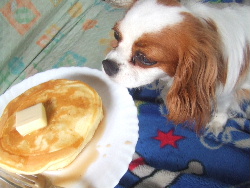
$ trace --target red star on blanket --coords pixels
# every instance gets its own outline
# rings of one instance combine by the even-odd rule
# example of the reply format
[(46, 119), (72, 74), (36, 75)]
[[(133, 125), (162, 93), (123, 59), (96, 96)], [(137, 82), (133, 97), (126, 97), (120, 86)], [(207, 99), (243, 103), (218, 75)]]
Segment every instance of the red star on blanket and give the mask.
[(170, 131), (166, 133), (162, 131), (158, 131), (158, 136), (156, 137), (154, 137), (154, 139), (159, 140), (161, 143), (160, 147), (162, 148), (166, 146), (166, 145), (170, 145), (174, 147), (174, 148), (178, 148), (177, 144), (176, 142), (180, 140), (185, 138), (186, 137), (175, 135), (174, 134), (174, 129), (170, 130)]

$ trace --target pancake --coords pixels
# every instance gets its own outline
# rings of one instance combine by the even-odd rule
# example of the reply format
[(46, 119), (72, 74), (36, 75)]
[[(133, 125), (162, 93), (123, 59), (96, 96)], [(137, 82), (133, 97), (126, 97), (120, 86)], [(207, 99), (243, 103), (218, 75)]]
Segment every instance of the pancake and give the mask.
[[(40, 173), (46, 170), (56, 170), (64, 167), (71, 163), (77, 156), (91, 139), (94, 133), (103, 117), (102, 100), (96, 91), (88, 85), (80, 81), (76, 81), (60, 79), (58, 80), (53, 80), (43, 83), (28, 90), (10, 102), (6, 107), (0, 120), (0, 167), (4, 168), (15, 173), (30, 174)], [(47, 122), (47, 126), (41, 129), (36, 130), (25, 136), (21, 136), (15, 128), (15, 113), (39, 103), (43, 103), (46, 110)]]

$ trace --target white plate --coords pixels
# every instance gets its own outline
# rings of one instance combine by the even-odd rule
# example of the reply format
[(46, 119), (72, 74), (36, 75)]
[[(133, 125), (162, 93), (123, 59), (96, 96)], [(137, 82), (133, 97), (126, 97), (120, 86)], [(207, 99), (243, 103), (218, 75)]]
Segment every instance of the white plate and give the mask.
[(4, 109), (9, 102), (16, 97), (28, 89), (41, 83), (54, 79), (62, 79), (81, 80), (96, 89), (103, 101), (105, 112), (105, 119), (98, 129), (93, 139), (90, 143), (71, 165), (61, 170), (55, 171), (46, 171), (45, 174), (51, 178), (54, 183), (67, 188), (83, 188), (87, 187), (100, 188), (112, 188), (116, 185), (127, 170), (133, 154), (135, 150), (135, 146), (138, 139), (138, 125), (137, 110), (132, 99), (127, 90), (127, 89), (113, 82), (104, 74), (100, 71), (84, 67), (65, 67), (49, 70), (35, 75), (26, 79), (20, 83), (12, 87), (0, 96), (0, 115), (2, 115)]

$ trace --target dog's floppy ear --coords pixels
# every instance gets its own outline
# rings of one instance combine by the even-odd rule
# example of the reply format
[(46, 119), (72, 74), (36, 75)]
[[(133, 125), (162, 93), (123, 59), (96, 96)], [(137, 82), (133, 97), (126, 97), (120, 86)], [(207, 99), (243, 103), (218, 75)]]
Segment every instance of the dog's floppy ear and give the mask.
[(213, 57), (210, 57), (205, 54), (199, 49), (191, 49), (185, 53), (180, 61), (175, 74), (173, 84), (168, 93), (167, 98), (167, 104), (169, 111), (168, 118), (177, 124), (182, 123), (187, 123), (196, 124), (198, 130), (200, 130), (202, 126), (207, 124), (211, 116), (212, 110), (215, 101), (215, 90), (217, 77), (218, 73), (216, 61)]
[(180, 0), (158, 0), (158, 3), (164, 4), (168, 6), (180, 6)]
[(221, 44), (215, 27), (211, 22), (207, 22), (206, 26), (199, 25), (199, 22), (192, 25), (188, 24), (185, 25), (185, 32), (181, 32), (183, 36), (179, 36), (180, 40), (179, 43), (183, 43), (184, 48), (179, 51), (179, 60), (172, 86), (167, 94), (166, 101), (169, 112), (168, 118), (177, 124), (182, 123), (187, 123), (196, 124), (197, 132), (210, 121), (212, 111), (216, 109), (216, 96), (215, 90), (217, 84), (225, 84), (226, 76), (226, 67), (223, 61), (221, 50)]

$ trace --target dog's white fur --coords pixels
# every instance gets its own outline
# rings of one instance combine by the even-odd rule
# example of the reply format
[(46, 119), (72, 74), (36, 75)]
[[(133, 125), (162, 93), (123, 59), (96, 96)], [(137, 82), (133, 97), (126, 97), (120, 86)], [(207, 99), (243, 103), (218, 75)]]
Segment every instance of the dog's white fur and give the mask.
[[(222, 42), (222, 48), (221, 55), (227, 64), (222, 68), (227, 69), (226, 80), (224, 84), (217, 84), (216, 93), (216, 109), (213, 109), (214, 113), (211, 118), (211, 120), (207, 125), (217, 135), (221, 132), (229, 117), (229, 111), (234, 110), (239, 110), (239, 101), (237, 97), (237, 91), (241, 90), (250, 91), (250, 74), (249, 67), (250, 61), (246, 62), (245, 57), (249, 58), (250, 36), (250, 7), (234, 4), (222, 9), (217, 7), (209, 6), (206, 4), (189, 1), (185, 1), (179, 6), (169, 6), (157, 2), (157, 0), (137, 0), (119, 24), (119, 31), (122, 35), (122, 39), (116, 48), (107, 55), (106, 59), (111, 60), (119, 65), (119, 72), (115, 75), (110, 76), (113, 80), (129, 88), (138, 87), (152, 82), (157, 79), (162, 79), (167, 81), (167, 90), (172, 87), (174, 81), (174, 77), (167, 74), (161, 67), (153, 66), (146, 67), (136, 66), (131, 62), (132, 50), (134, 44), (140, 37), (146, 33), (157, 33), (166, 28), (170, 28), (183, 23), (185, 16), (181, 13), (185, 12), (190, 14), (205, 24), (206, 20), (212, 20), (216, 27), (219, 37)], [(239, 82), (244, 67), (248, 69), (245, 77)], [(242, 99), (250, 98), (250, 95)]]

